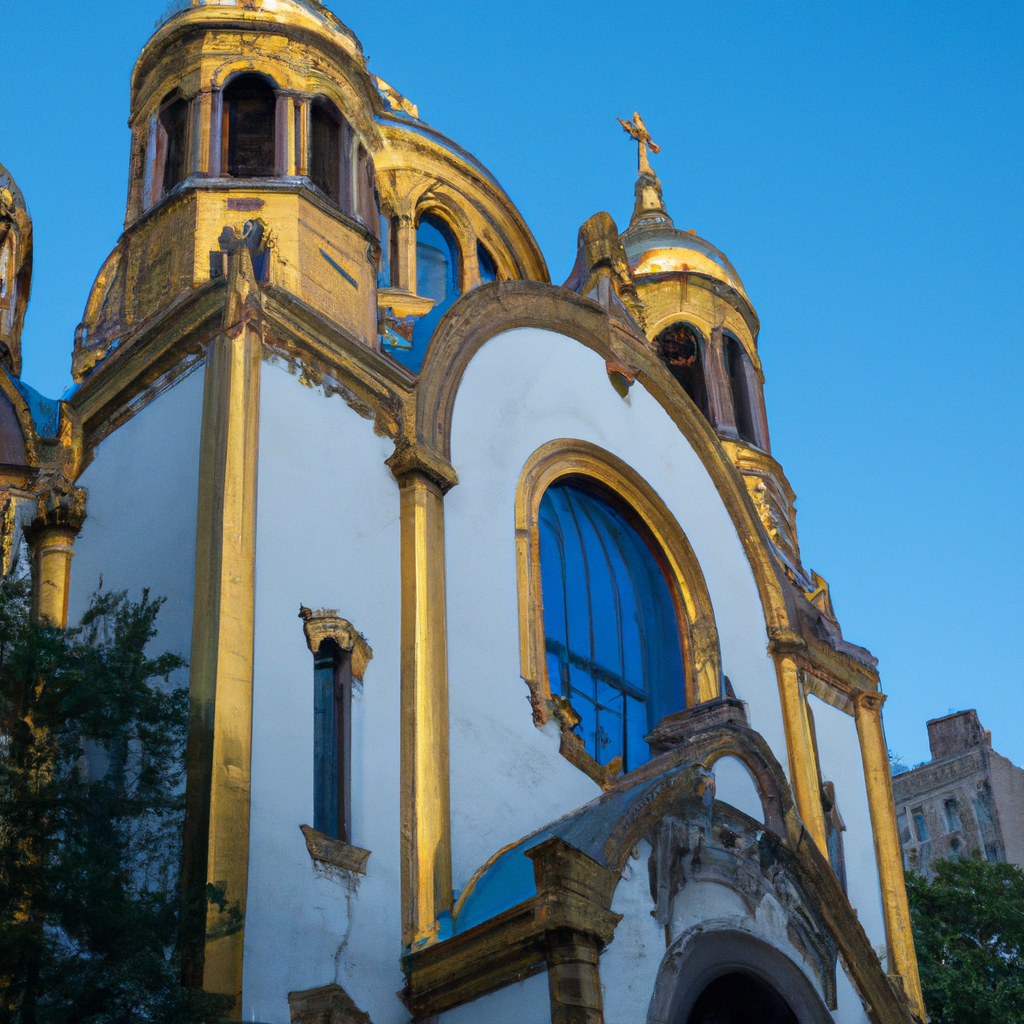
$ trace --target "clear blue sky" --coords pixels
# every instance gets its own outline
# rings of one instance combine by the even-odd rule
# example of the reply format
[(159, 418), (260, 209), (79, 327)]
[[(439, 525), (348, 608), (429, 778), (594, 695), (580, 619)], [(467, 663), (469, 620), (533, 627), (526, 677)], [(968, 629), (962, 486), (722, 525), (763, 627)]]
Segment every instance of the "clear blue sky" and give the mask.
[[(827, 579), (846, 635), (880, 657), (890, 746), (911, 763), (927, 758), (925, 719), (975, 706), (999, 750), (1024, 765), (1024, 638), (1021, 411), (1024, 292), (1024, 5), (1017, 1), (929, 2), (647, 4), (611, 3), (333, 3), (333, 10), (360, 36), (373, 70), (420, 105), (420, 115), (476, 154), (504, 184), (539, 239), (555, 282), (565, 280), (573, 260), (577, 227), (603, 208), (623, 227), (630, 213), (636, 152), (613, 118), (640, 111), (664, 153), (652, 158), (677, 226), (694, 229), (724, 250), (737, 268), (762, 321), (761, 346), (774, 451), (797, 493), (803, 560)], [(0, 155), (26, 194), (35, 225), (34, 291), (24, 334), (25, 380), (52, 396), (68, 383), (72, 339), (90, 284), (121, 230), (126, 192), (130, 68), (163, 9), (163, 0), (50, 4), (14, 0), (5, 6), (0, 79)]]

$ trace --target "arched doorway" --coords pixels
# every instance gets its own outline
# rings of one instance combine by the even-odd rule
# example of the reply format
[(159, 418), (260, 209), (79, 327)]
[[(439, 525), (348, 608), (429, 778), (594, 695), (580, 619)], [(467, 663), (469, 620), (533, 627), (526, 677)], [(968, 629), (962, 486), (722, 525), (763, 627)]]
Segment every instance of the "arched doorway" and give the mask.
[(788, 1004), (774, 988), (760, 978), (745, 972), (734, 971), (720, 976), (706, 986), (697, 999), (687, 1018), (686, 1024), (799, 1024), (798, 1019)]

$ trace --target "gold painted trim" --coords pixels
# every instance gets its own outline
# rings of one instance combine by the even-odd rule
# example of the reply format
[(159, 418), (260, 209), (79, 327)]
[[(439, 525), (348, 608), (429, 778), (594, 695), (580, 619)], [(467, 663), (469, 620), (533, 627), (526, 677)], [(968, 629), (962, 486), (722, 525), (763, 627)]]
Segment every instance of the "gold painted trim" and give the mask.
[(701, 566), (684, 532), (656, 491), (633, 469), (610, 452), (583, 440), (560, 439), (549, 442), (531, 454), (522, 471), (517, 487), (515, 507), (516, 558), (519, 605), (521, 674), (530, 688), (535, 724), (542, 725), (553, 711), (561, 720), (566, 715), (554, 699), (547, 675), (540, 562), (539, 507), (546, 489), (559, 480), (571, 476), (598, 482), (638, 517), (657, 545), (654, 557), (664, 561), (675, 602), (686, 673), (687, 706), (721, 696), (721, 656), (711, 600)]
[(908, 903), (887, 748), (881, 718), (881, 709), (886, 698), (883, 694), (864, 692), (855, 698), (855, 717), (864, 767), (868, 800), (877, 860), (889, 955), (889, 973), (898, 975), (913, 1012), (922, 1020), (926, 1019)]
[(438, 940), (440, 915), (452, 909), (449, 742), (443, 490), (428, 474), (415, 465), (391, 467), (399, 482), (401, 590), (401, 857), (403, 945), (416, 949)]
[[(184, 928), (184, 978), (189, 985), (235, 997), (234, 1017), (240, 1015), (246, 896), (248, 880), (255, 578), (256, 485), (262, 343), (259, 294), (248, 250), (243, 247), (231, 253), (223, 328), (207, 350), (200, 450), (195, 589), (190, 680), (191, 705), (187, 751), (186, 817), (182, 869), (187, 918)], [(227, 905), (223, 908), (206, 898), (209, 885), (219, 889)]]

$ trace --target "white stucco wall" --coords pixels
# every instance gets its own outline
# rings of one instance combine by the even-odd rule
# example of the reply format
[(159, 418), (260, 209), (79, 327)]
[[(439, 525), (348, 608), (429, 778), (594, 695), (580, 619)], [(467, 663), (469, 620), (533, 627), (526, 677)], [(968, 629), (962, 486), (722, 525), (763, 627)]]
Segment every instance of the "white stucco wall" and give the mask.
[(510, 985), (438, 1015), (438, 1024), (549, 1024), (551, 1018), (547, 974), (545, 969), (523, 981)]
[(527, 688), (520, 676), (514, 537), (514, 497), (523, 464), (538, 447), (555, 438), (581, 438), (607, 449), (635, 468), (658, 493), (681, 524), (703, 568), (719, 629), (724, 672), (730, 676), (738, 697), (748, 702), (752, 727), (763, 734), (783, 766), (787, 759), (775, 671), (766, 651), (765, 622), (754, 578), (726, 508), (693, 449), (655, 399), (637, 383), (625, 402), (610, 385), (603, 358), (570, 338), (538, 329), (521, 329), (497, 336), (480, 349), (467, 368), (454, 406), (451, 452), (461, 482), (445, 497), (446, 524), (454, 880), (457, 888), (497, 849), (598, 795), (597, 787), (559, 755), (557, 730), (537, 730), (532, 723)]
[[(264, 361), (262, 373), (256, 559), (256, 600), (249, 895), (246, 921), (243, 1019), (278, 1024), (288, 1022), (287, 992), (338, 982), (376, 1024), (407, 1022), (408, 1013), (394, 994), (402, 987), (399, 852), (399, 490), (384, 462), (394, 447), (341, 400), (304, 387), (280, 367)], [(361, 693), (353, 696), (352, 844), (371, 850), (366, 874), (354, 889), (335, 879), (316, 876), (299, 827), (313, 818), (313, 663), (297, 613), (300, 605), (334, 608), (363, 632), (373, 651)]]
[(885, 953), (886, 938), (877, 863), (861, 752), (854, 718), (810, 694), (808, 700), (814, 719), (822, 780), (833, 782), (838, 809), (847, 828), (843, 835), (848, 893), (849, 898), (870, 941), (877, 952)]
[(866, 1024), (870, 1019), (865, 1011), (864, 1004), (841, 964), (837, 965), (836, 976), (837, 1008), (832, 1015), (837, 1024)]
[(650, 915), (655, 906), (650, 893), (648, 862), (651, 852), (650, 844), (644, 841), (638, 844), (638, 857), (629, 859), (615, 892), (611, 910), (624, 916), (616, 928), (613, 940), (600, 956), (600, 972), (606, 1024), (645, 1024), (659, 969), (666, 950), (665, 932)]
[[(149, 588), (151, 596), (167, 598), (157, 618), (158, 635), (151, 644), (154, 652), (171, 651), (189, 658), (191, 642), (199, 452), (204, 374), (201, 366), (149, 403), (100, 444), (93, 459), (77, 482), (87, 490), (87, 518), (73, 549), (68, 624), (77, 624), (102, 576), (104, 589), (128, 591), (131, 598), (138, 601), (142, 588)], [(181, 682), (187, 682), (187, 669), (178, 674)]]
[(764, 822), (763, 806), (755, 784), (749, 771), (739, 759), (727, 755), (714, 763), (715, 789), (715, 799), (729, 805), (759, 821)]

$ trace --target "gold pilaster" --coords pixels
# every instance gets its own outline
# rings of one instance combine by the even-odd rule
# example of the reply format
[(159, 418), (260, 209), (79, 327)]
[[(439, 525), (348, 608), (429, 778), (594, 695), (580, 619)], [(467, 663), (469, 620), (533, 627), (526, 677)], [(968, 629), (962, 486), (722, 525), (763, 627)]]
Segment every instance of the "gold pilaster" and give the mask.
[(863, 761), (886, 928), (889, 957), (888, 972), (899, 976), (913, 1012), (924, 1020), (925, 1014), (908, 904), (892, 787), (888, 753), (880, 712), (886, 696), (875, 692), (863, 692), (855, 697), (855, 717)]
[(31, 548), (33, 563), (32, 613), (35, 620), (65, 627), (67, 622), (70, 581), (70, 570), (74, 541), (81, 529), (85, 518), (85, 494), (62, 477), (38, 497), (37, 514), (26, 533)]
[(403, 944), (415, 948), (437, 941), (440, 915), (452, 909), (449, 767), (449, 742), (443, 494), (455, 482), (454, 471), (444, 472), (437, 457), (418, 458), (419, 448), (404, 444), (388, 462), (400, 487), (401, 553), (401, 803)]
[[(243, 246), (230, 253), (228, 292), (223, 331), (212, 340), (207, 350), (199, 473), (195, 591), (190, 684), (191, 706), (187, 754), (186, 822), (182, 872), (187, 914), (184, 975), (187, 984), (235, 996), (235, 1017), (240, 1013), (243, 939), (248, 865), (253, 650), (256, 483), (261, 355), (260, 302), (249, 253)], [(207, 900), (207, 885), (216, 886), (226, 903), (225, 909)]]
[(775, 660), (786, 739), (791, 783), (798, 812), (808, 832), (824, 856), (828, 857), (823, 811), (820, 792), (820, 779), (806, 703), (806, 697), (801, 686), (797, 662), (791, 647), (803, 645), (803, 641), (794, 634), (774, 639), (769, 648)]

